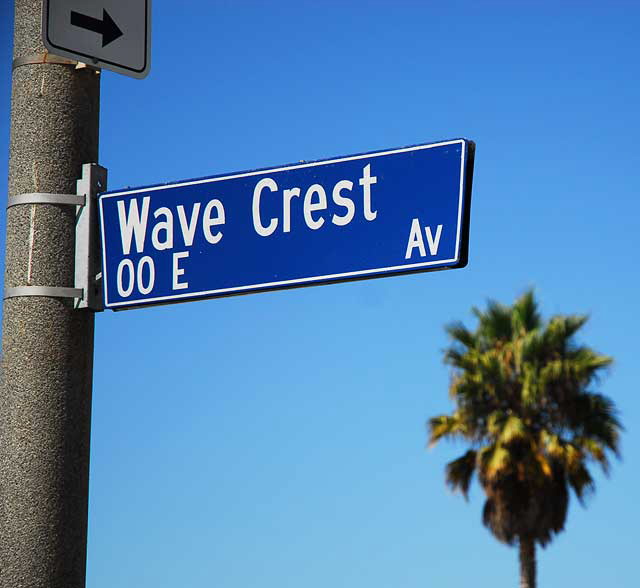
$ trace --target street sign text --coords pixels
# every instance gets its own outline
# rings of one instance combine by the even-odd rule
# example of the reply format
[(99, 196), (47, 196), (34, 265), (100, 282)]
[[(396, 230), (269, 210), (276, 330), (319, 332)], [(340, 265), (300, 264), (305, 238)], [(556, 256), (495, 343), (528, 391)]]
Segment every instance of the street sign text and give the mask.
[(100, 199), (105, 306), (115, 308), (233, 294), (411, 272), (460, 267), (466, 264), (469, 207), (474, 144), (463, 139), (228, 175), (103, 194)]

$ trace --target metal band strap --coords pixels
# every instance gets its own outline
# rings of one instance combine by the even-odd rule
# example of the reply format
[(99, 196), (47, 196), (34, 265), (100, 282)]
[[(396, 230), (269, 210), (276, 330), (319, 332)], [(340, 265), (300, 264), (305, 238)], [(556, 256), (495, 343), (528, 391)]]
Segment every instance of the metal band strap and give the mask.
[(63, 204), (84, 206), (86, 201), (85, 195), (60, 194), (40, 193), (28, 193), (8, 197), (7, 208), (17, 205), (26, 204)]
[(13, 70), (21, 66), (36, 64), (56, 64), (77, 66), (78, 62), (77, 61), (56, 56), (45, 52), (46, 53), (35, 54), (19, 57), (13, 60)]
[(64, 298), (82, 298), (84, 293), (82, 288), (60, 287), (38, 286), (21, 286), (17, 287), (7, 287), (4, 291), (4, 299), (29, 296), (53, 297)]
[[(83, 299), (84, 292), (82, 288), (42, 286), (19, 286), (5, 288), (4, 295), (4, 299), (19, 297), (35, 296), (78, 299)], [(27, 193), (8, 197), (7, 208), (18, 205), (27, 204), (62, 204), (80, 206), (84, 206), (86, 202), (86, 195), (39, 193)]]
[(100, 245), (98, 231), (97, 194), (105, 190), (107, 185), (107, 170), (99, 165), (91, 163), (82, 165), (82, 177), (77, 181), (77, 194), (27, 193), (9, 197), (7, 207), (24, 204), (59, 204), (79, 206), (76, 216), (75, 241), (74, 287), (32, 286), (5, 287), (4, 298), (37, 296), (44, 297), (74, 299), (74, 308), (96, 311), (103, 311), (100, 265)]

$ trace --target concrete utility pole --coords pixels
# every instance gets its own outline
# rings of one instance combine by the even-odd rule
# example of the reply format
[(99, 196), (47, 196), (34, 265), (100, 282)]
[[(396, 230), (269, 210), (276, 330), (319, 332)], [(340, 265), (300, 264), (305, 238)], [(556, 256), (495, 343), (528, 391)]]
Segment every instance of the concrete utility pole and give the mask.
[[(92, 310), (74, 308), (73, 299), (37, 295), (6, 298), (4, 304), (2, 347), (2, 389), (0, 393), (0, 588), (83, 588), (85, 583), (90, 429), (94, 318)], [(97, 162), (100, 77), (95, 69), (77, 69), (70, 63), (43, 63), (45, 56), (41, 38), (42, 0), (15, 0), (14, 56), (8, 196), (36, 193), (75, 194), (83, 163)], [(25, 286), (74, 287), (75, 206), (64, 204), (17, 204), (7, 209), (5, 289)]]

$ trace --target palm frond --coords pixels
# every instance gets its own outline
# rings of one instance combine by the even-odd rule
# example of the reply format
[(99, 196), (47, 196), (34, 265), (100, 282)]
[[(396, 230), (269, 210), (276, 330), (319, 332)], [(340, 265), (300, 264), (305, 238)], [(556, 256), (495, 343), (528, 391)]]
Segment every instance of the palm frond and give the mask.
[(553, 470), (552, 465), (549, 459), (542, 453), (539, 452), (535, 454), (535, 459), (539, 468), (542, 473), (542, 475), (548, 478), (553, 475)]
[(468, 427), (458, 412), (451, 415), (442, 415), (431, 418), (428, 422), (428, 428), (430, 435), (428, 446), (433, 447), (440, 439), (447, 438), (464, 438), (468, 433)]
[(595, 485), (589, 472), (585, 466), (582, 463), (576, 470), (568, 474), (568, 479), (569, 483), (580, 503), (584, 506), (587, 497), (595, 491)]
[(465, 327), (463, 323), (458, 321), (446, 325), (445, 330), (451, 339), (455, 342), (467, 348), (474, 348), (476, 343), (475, 335)]
[(479, 353), (472, 350), (470, 351), (452, 347), (444, 351), (444, 362), (461, 371), (473, 371), (477, 369)]
[(620, 433), (623, 429), (617, 415), (617, 411), (612, 401), (608, 398), (600, 394), (585, 392), (575, 397), (569, 409), (568, 420), (572, 428), (579, 437), (590, 438), (599, 442), (619, 457), (619, 443)]
[(487, 436), (493, 439), (497, 439), (500, 435), (504, 427), (505, 423), (509, 417), (503, 410), (495, 410), (490, 413), (487, 419)]
[(561, 325), (561, 332), (565, 340), (569, 340), (588, 322), (589, 316), (587, 315), (564, 315), (562, 316), (556, 316), (551, 319), (551, 322), (555, 322), (559, 325)]
[(512, 308), (511, 318), (511, 322), (513, 333), (518, 334), (523, 334), (538, 328), (541, 323), (541, 318), (538, 309), (533, 290), (527, 290), (515, 303)]
[(508, 450), (504, 447), (498, 444), (493, 445), (482, 449), (488, 449), (485, 451), (480, 451), (478, 460), (481, 475), (485, 483), (495, 481), (498, 477), (503, 476), (508, 472), (511, 460), (511, 456)]
[(600, 464), (604, 473), (608, 476), (610, 471), (610, 464), (604, 447), (597, 441), (591, 438), (575, 437), (573, 440), (573, 444), (580, 448), (581, 451), (595, 461)]
[(567, 440), (562, 438), (558, 435), (547, 431), (542, 431), (539, 437), (541, 448), (544, 454), (549, 457), (552, 462), (562, 468), (563, 471), (568, 472), (576, 470), (583, 462), (585, 454), (581, 446), (572, 441)]
[(534, 365), (528, 363), (524, 365), (522, 377), (521, 399), (523, 406), (528, 407), (534, 406), (539, 401), (541, 390), (539, 372)]
[(587, 385), (593, 380), (598, 380), (601, 371), (610, 366), (613, 362), (613, 358), (598, 353), (587, 347), (578, 347), (568, 353), (567, 356), (571, 363), (578, 379), (583, 385)]
[(489, 347), (497, 341), (510, 341), (512, 337), (511, 308), (493, 300), (489, 300), (487, 304), (487, 310), (483, 312), (474, 307), (472, 310), (479, 322), (477, 333), (485, 349)]
[(499, 443), (505, 446), (515, 441), (519, 441), (526, 440), (529, 435), (527, 428), (523, 421), (518, 416), (512, 415), (506, 419), (499, 437)]
[(466, 499), (468, 499), (468, 490), (472, 480), (473, 474), (475, 470), (477, 454), (475, 450), (469, 450), (462, 456), (448, 463), (446, 467), (446, 484), (454, 490), (460, 490)]

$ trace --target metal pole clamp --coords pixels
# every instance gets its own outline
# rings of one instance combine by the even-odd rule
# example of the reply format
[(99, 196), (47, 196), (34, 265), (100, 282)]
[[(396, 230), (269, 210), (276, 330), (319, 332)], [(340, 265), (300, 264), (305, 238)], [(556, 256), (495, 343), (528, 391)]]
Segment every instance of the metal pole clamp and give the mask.
[(107, 169), (95, 164), (84, 164), (82, 168), (83, 176), (77, 183), (77, 194), (27, 193), (9, 197), (7, 207), (30, 204), (69, 205), (78, 207), (76, 218), (75, 263), (75, 287), (66, 287), (31, 285), (12, 287), (5, 287), (4, 298), (38, 296), (60, 298), (70, 298), (75, 300), (75, 308), (88, 308), (95, 311), (103, 311), (102, 289), (101, 259), (97, 212), (97, 194), (106, 190), (107, 180)]

